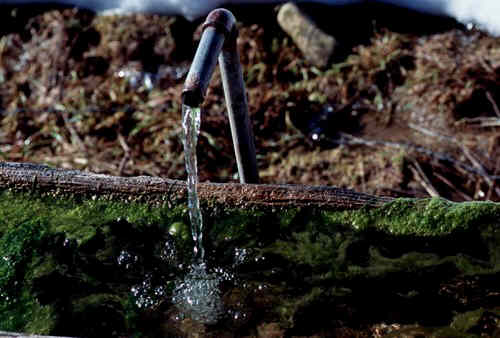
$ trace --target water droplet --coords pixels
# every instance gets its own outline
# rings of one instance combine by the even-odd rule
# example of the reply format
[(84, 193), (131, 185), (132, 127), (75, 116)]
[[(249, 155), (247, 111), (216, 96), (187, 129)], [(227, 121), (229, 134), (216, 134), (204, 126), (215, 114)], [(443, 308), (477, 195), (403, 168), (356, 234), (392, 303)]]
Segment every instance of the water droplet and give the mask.
[(234, 267), (243, 263), (247, 260), (249, 253), (248, 249), (240, 248), (235, 248), (234, 251)]
[(175, 244), (171, 241), (166, 241), (160, 255), (160, 259), (168, 263), (172, 263), (176, 261), (177, 253), (177, 249), (176, 251)]

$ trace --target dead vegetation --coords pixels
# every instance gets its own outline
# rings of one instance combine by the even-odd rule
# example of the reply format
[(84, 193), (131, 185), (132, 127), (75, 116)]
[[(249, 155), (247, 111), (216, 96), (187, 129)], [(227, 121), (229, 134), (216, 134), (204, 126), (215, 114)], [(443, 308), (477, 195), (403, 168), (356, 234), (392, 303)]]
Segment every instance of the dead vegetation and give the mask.
[[(294, 183), (348, 187), (362, 192), (400, 196), (438, 195), (454, 200), (500, 199), (499, 127), (500, 123), (500, 40), (476, 31), (453, 29), (431, 34), (401, 33), (379, 27), (373, 31), (369, 43), (360, 43), (325, 69), (311, 68), (273, 20), (240, 23), (239, 47), (244, 67), (262, 181), (268, 183)], [(33, 162), (123, 176), (147, 175), (181, 179), (185, 177), (182, 146), (180, 92), (199, 34), (192, 35), (196, 26), (174, 18), (155, 16), (102, 17), (72, 9), (31, 12), (27, 9), (3, 11), (4, 26), (0, 38), (0, 92), (1, 100), (0, 159), (6, 161)], [(215, 74), (204, 107), (199, 149), (199, 170), (202, 181), (228, 182), (234, 180), (236, 171), (220, 79)], [(7, 24), (16, 21), (16, 29)]]

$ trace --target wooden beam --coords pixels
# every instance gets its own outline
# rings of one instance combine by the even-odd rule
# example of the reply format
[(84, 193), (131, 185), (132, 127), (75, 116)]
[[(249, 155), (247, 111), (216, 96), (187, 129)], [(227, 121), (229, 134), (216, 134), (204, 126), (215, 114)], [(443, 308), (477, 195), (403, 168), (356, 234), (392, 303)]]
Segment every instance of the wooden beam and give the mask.
[[(54, 169), (44, 165), (25, 163), (2, 162), (0, 166), (0, 189), (8, 189), (56, 194), (66, 194), (114, 198), (125, 200), (134, 200), (150, 203), (166, 202), (173, 203), (184, 203), (186, 199), (186, 185), (184, 181), (145, 176), (133, 177), (120, 177), (73, 170)], [(309, 206), (340, 210), (356, 209), (365, 206), (377, 207), (393, 199), (390, 198), (374, 196), (336, 187), (296, 185), (250, 184), (229, 183), (200, 183), (198, 187), (200, 200), (210, 203), (222, 204), (231, 207), (271, 207)]]
[(71, 338), (71, 337), (51, 336), (33, 335), (22, 333), (18, 333), (10, 332), (0, 331), (0, 338)]

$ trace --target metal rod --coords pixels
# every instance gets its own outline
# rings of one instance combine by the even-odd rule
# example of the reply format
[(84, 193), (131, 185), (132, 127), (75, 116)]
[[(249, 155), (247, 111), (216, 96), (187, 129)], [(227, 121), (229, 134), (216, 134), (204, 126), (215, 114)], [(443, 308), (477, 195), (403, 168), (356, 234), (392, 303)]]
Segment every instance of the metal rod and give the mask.
[(239, 54), (236, 45), (236, 36), (228, 38), (219, 57), (219, 64), (224, 90), (225, 98), (232, 135), (233, 143), (239, 175), (240, 183), (258, 183), (259, 179), (256, 158), (256, 154), (253, 133), (249, 117), (248, 106), (244, 81), (241, 67)]
[(216, 9), (208, 15), (204, 25), (202, 37), (186, 79), (182, 95), (184, 104), (194, 107), (200, 106), (204, 99), (205, 93), (214, 70), (218, 57), (230, 124), (240, 183), (259, 183), (259, 178), (256, 157), (254, 138), (249, 117), (247, 100), (241, 65), (236, 43), (237, 33), (235, 26), (236, 21), (232, 13), (224, 9)]
[(217, 62), (217, 57), (220, 53), (225, 39), (225, 34), (221, 32), (217, 31), (215, 27), (208, 27), (204, 31), (196, 52), (185, 82), (183, 92), (183, 103), (192, 107), (198, 107), (203, 102), (206, 90), (208, 86)]

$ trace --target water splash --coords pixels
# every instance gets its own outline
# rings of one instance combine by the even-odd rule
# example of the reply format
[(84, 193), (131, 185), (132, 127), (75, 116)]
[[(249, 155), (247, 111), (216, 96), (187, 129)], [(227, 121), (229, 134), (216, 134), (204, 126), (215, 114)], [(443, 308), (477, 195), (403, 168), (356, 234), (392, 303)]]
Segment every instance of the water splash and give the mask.
[(224, 314), (224, 309), (220, 292), (219, 285), (224, 279), (216, 272), (212, 273), (208, 272), (205, 263), (195, 263), (191, 265), (190, 270), (183, 280), (177, 282), (173, 295), (173, 301), (181, 312), (196, 321), (207, 324), (213, 324), (217, 322), (220, 317)]
[(184, 135), (183, 139), (187, 176), (188, 202), (189, 215), (191, 223), (191, 231), (194, 244), (194, 251), (195, 261), (202, 263), (204, 259), (203, 236), (203, 223), (197, 190), (198, 177), (197, 164), (196, 147), (200, 128), (201, 116), (200, 107), (195, 108), (183, 105), (183, 120), (182, 122)]
[(147, 309), (159, 305), (163, 300), (168, 293), (169, 285), (158, 285), (158, 284), (153, 275), (149, 273), (145, 277), (143, 281), (139, 284), (135, 285), (131, 288), (132, 295), (134, 296), (137, 307)]

